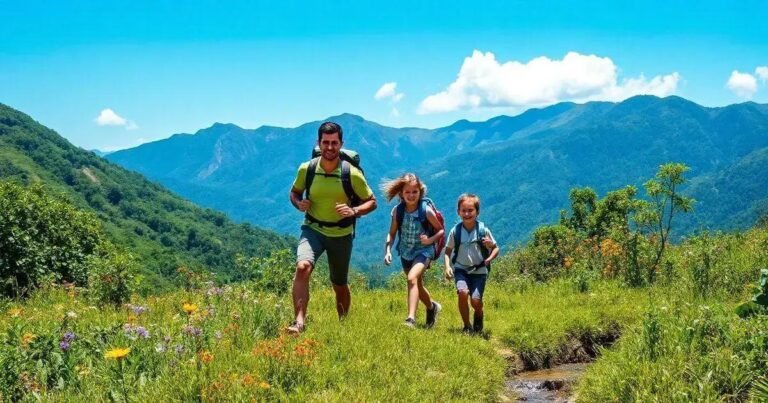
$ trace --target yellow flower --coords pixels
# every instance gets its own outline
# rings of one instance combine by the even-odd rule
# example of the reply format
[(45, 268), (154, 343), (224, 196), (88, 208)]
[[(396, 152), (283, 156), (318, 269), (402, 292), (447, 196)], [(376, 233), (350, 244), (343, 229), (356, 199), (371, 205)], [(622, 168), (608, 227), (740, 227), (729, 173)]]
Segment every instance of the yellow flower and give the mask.
[(22, 337), (22, 341), (21, 343), (23, 347), (25, 347), (29, 345), (36, 337), (34, 334), (27, 332)]
[(186, 303), (184, 303), (182, 307), (185, 312), (190, 315), (196, 311), (197, 311), (198, 307), (194, 304)]
[(110, 350), (105, 354), (105, 358), (110, 359), (122, 360), (123, 359), (130, 353), (131, 349), (129, 348), (118, 348)]
[(268, 389), (270, 388), (270, 384), (264, 381), (261, 381), (259, 385), (262, 389)]
[(18, 308), (11, 308), (8, 313), (11, 317), (15, 318), (20, 316), (22, 312), (22, 309)]

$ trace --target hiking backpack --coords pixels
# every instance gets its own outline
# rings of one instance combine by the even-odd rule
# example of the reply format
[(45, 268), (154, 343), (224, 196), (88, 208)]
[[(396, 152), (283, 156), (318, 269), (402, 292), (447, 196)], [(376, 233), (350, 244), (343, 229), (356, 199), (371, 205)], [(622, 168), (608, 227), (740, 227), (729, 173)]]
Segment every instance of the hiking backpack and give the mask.
[[(350, 201), (350, 207), (355, 207), (360, 205), (363, 201), (354, 191), (351, 180), (351, 167), (353, 166), (363, 172), (360, 163), (360, 158), (358, 153), (352, 150), (340, 149), (341, 175), (324, 173), (320, 174), (326, 177), (339, 177), (345, 194)], [(315, 146), (312, 153), (312, 158), (309, 162), (307, 169), (305, 181), (305, 193), (304, 198), (309, 200), (310, 189), (315, 177), (317, 165), (319, 164), (321, 152), (320, 147)], [(337, 222), (327, 222), (319, 220), (311, 216), (308, 213), (304, 216), (311, 222), (317, 223), (322, 227), (347, 227), (356, 223), (356, 217), (346, 217)]]
[[(428, 220), (426, 212), (426, 208), (429, 207), (433, 210), (438, 221), (443, 227), (445, 229), (444, 215), (439, 211), (432, 200), (428, 198), (422, 198), (419, 202), (417, 219), (421, 224), (424, 230), (429, 237), (433, 236), (437, 231)], [(398, 224), (398, 244), (396, 249), (399, 249), (399, 244), (401, 237), (401, 228), (405, 213), (405, 202), (400, 202), (397, 206), (395, 211), (397, 226)], [(445, 233), (433, 243), (435, 253), (435, 260), (439, 256), (445, 245)]]
[[(482, 221), (476, 221), (476, 227), (473, 231), (478, 231), (478, 240), (475, 242), (479, 242), (482, 259), (487, 259), (491, 252), (484, 244), (482, 240), (487, 234), (486, 228)], [(454, 247), (452, 253), (451, 263), (455, 265), (458, 255), (458, 251), (461, 244), (462, 231), (463, 225), (460, 221), (454, 228)], [(488, 264), (486, 269), (490, 272), (491, 268), (490, 264)]]

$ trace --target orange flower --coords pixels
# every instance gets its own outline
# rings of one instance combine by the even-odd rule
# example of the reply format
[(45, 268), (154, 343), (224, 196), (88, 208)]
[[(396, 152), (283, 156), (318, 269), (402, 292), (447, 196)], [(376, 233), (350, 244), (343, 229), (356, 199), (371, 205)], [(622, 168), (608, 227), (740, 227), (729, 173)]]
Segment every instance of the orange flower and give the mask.
[(564, 264), (563, 264), (566, 269), (570, 269), (572, 267), (574, 258), (570, 257), (565, 257), (564, 260)]
[(26, 348), (37, 336), (31, 333), (27, 332), (22, 337), (21, 345)]
[(198, 355), (201, 361), (206, 364), (210, 363), (214, 358), (214, 354), (209, 351), (205, 350), (204, 350), (197, 354)]
[(254, 377), (250, 374), (245, 374), (242, 379), (242, 383), (247, 386), (253, 385), (255, 382), (255, 381)]

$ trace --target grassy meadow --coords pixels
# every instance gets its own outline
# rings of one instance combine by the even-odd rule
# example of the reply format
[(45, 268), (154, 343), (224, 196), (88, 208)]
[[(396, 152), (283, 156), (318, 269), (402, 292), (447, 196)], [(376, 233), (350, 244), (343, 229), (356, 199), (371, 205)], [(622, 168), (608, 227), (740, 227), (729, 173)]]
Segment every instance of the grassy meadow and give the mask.
[[(517, 398), (507, 385), (517, 372), (554, 367), (561, 363), (594, 362), (576, 386), (573, 397), (584, 402), (768, 401), (768, 310), (742, 320), (735, 307), (763, 291), (757, 286), (761, 268), (768, 267), (768, 219), (748, 231), (726, 234), (702, 234), (669, 244), (669, 230), (647, 231), (648, 224), (665, 216), (637, 204), (631, 186), (598, 200), (590, 189), (573, 191), (572, 216), (563, 215), (560, 224), (538, 228), (527, 245), (511, 250), (494, 263), (485, 297), (485, 332), (475, 335), (463, 335), (452, 283), (441, 280), (439, 269), (428, 270), (425, 283), (444, 309), (434, 329), (403, 327), (406, 309), (406, 284), (401, 274), (375, 289), (359, 273), (352, 276), (353, 300), (351, 314), (339, 322), (325, 268), (320, 264), (313, 277), (307, 331), (296, 338), (282, 332), (292, 319), (290, 280), (293, 269), (293, 252), (284, 249), (263, 257), (236, 256), (233, 272), (246, 281), (224, 284), (212, 280), (209, 271), (180, 267), (178, 288), (171, 292), (137, 295), (130, 254), (109, 251), (74, 262), (76, 286), (59, 272), (29, 257), (28, 249), (18, 249), (21, 259), (0, 260), (0, 264), (24, 262), (30, 266), (4, 266), (4, 287), (16, 290), (0, 302), (0, 401), (507, 401)], [(55, 263), (70, 263), (66, 256), (88, 257), (74, 247), (67, 249), (55, 242), (72, 236), (55, 236), (34, 251), (62, 250)], [(46, 216), (26, 231), (47, 226), (61, 230), (61, 221)], [(633, 226), (627, 224), (631, 211), (646, 211)], [(21, 293), (18, 280), (35, 275)], [(20, 227), (11, 226), (9, 242), (14, 243)], [(670, 177), (681, 173), (684, 167), (669, 166)], [(420, 307), (418, 322), (424, 323), (424, 308)]]

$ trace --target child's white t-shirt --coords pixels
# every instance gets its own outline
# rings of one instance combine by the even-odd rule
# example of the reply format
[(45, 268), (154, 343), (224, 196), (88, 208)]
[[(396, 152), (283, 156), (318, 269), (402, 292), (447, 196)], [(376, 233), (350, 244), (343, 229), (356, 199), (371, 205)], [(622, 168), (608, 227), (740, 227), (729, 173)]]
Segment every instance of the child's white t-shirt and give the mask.
[[(474, 229), (469, 233), (463, 225), (459, 226), (461, 232), (461, 244), (458, 250), (458, 254), (454, 263), (452, 263), (454, 269), (466, 270), (483, 262), (482, 252), (480, 246), (481, 238), (478, 230), (480, 225), (476, 223)], [(455, 235), (456, 225), (451, 230), (446, 241), (446, 247), (452, 249), (451, 255), (448, 257), (452, 258), (455, 248)], [(485, 266), (472, 271), (472, 274), (486, 274), (489, 272)], [(485, 233), (495, 244), (496, 242), (489, 228), (485, 226)]]

